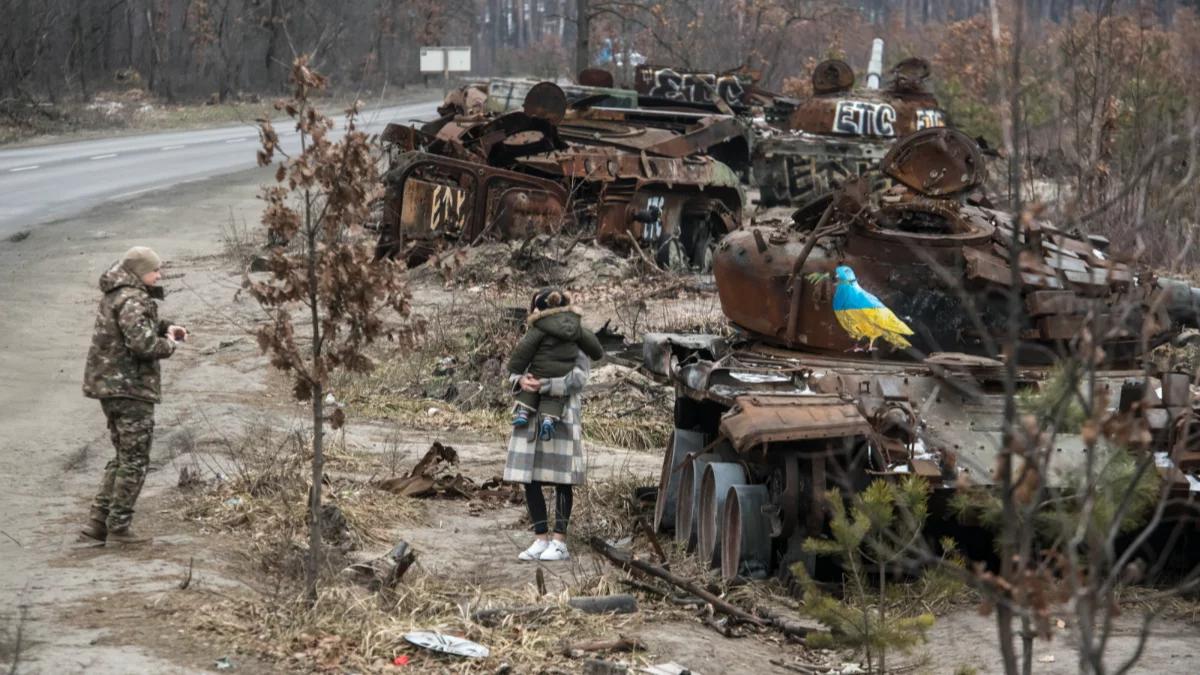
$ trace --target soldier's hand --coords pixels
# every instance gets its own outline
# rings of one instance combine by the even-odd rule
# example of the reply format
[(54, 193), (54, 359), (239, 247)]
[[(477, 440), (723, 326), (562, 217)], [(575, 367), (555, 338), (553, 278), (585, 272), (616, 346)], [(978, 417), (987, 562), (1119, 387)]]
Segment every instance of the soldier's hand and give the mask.
[(167, 332), (171, 339), (177, 342), (186, 342), (188, 335), (187, 329), (181, 326), (175, 325), (170, 325)]

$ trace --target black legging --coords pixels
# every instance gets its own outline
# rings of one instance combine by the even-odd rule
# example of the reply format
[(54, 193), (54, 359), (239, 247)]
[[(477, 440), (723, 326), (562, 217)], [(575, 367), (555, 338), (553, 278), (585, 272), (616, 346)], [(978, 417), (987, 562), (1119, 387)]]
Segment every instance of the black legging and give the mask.
[[(525, 494), (528, 509), (533, 525), (534, 532), (539, 535), (548, 533), (547, 509), (542, 489), (545, 483), (535, 481), (524, 484)], [(556, 494), (555, 505), (555, 524), (554, 533), (565, 534), (567, 528), (573, 501), (572, 484), (554, 484)]]

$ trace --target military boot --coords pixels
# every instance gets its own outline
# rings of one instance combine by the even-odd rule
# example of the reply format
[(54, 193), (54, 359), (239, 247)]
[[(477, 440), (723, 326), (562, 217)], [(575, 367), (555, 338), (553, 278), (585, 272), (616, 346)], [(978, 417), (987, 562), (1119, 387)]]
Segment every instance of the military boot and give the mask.
[(138, 535), (128, 526), (117, 529), (108, 529), (106, 542), (107, 544), (130, 545), (142, 544), (150, 541), (150, 537)]
[(81, 537), (95, 542), (105, 542), (108, 532), (106, 524), (107, 513), (100, 509), (93, 507), (89, 515), (89, 521), (80, 531)]

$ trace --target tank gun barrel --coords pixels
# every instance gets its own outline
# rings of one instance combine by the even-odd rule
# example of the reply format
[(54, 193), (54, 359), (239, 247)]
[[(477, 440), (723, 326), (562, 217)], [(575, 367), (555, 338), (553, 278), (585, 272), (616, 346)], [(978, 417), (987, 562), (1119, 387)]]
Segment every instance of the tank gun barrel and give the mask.
[(874, 38), (872, 45), (871, 55), (869, 63), (866, 84), (866, 89), (878, 90), (880, 87), (882, 74), (884, 41), (879, 38)]

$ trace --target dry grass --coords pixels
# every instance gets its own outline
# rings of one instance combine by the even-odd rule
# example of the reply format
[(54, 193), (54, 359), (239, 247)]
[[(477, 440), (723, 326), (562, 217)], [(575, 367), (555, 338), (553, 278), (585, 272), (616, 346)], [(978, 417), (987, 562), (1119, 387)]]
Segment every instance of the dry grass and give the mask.
[[(482, 430), (499, 419), (493, 413), (511, 406), (504, 364), (520, 337), (521, 316), (513, 308), (521, 306), (523, 301), (514, 295), (497, 292), (468, 296), (456, 294), (448, 306), (433, 308), (426, 316), (414, 317), (414, 323), (422, 327), (406, 345), (379, 348), (371, 355), (377, 366), (368, 374), (340, 373), (332, 384), (338, 398), (361, 414), (374, 418), (401, 418), (421, 429), (467, 428)], [(456, 416), (483, 410), (483, 415)], [(444, 417), (430, 411), (431, 407), (446, 413)]]
[[(566, 607), (568, 593), (540, 598), (532, 587), (525, 590), (486, 589), (455, 579), (438, 578), (414, 568), (393, 595), (377, 595), (346, 585), (326, 586), (311, 609), (298, 598), (271, 601), (191, 594), (176, 596), (189, 607), (194, 630), (233, 639), (239, 647), (298, 670), (344, 672), (397, 672), (391, 661), (400, 654), (409, 656), (408, 672), (494, 672), (506, 663), (517, 672), (538, 672), (556, 666), (575, 673), (580, 663), (562, 654), (565, 644), (633, 631), (647, 618), (637, 615), (588, 615)], [(492, 656), (481, 661), (439, 654), (408, 644), (402, 636), (412, 630), (434, 631), (459, 636), (488, 646)], [(493, 628), (482, 626), (469, 618), (478, 608), (544, 605), (555, 608), (537, 619), (506, 620)], [(604, 582), (589, 580), (591, 587), (606, 592), (613, 588)]]
[[(229, 475), (189, 486), (179, 494), (180, 508), (184, 518), (199, 525), (203, 530), (240, 533), (247, 542), (241, 553), (255, 570), (278, 577), (280, 584), (299, 579), (308, 547), (308, 503), (311, 453), (308, 437), (300, 432), (278, 433), (263, 425), (253, 425), (227, 444), (225, 456), (219, 461), (230, 466)], [(418, 521), (424, 508), (419, 501), (383, 492), (370, 486), (365, 480), (339, 476), (339, 472), (354, 473), (368, 460), (340, 445), (330, 435), (326, 458), (326, 485), (323, 496), (326, 507), (335, 507), (345, 525), (326, 530), (326, 575), (341, 569), (344, 552), (372, 544), (391, 542), (388, 528)]]

